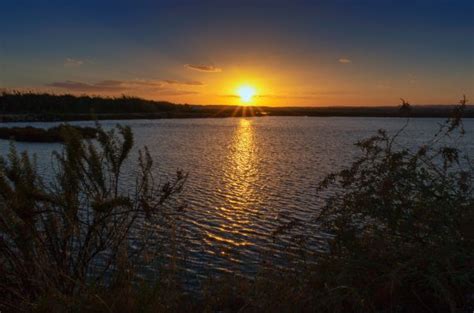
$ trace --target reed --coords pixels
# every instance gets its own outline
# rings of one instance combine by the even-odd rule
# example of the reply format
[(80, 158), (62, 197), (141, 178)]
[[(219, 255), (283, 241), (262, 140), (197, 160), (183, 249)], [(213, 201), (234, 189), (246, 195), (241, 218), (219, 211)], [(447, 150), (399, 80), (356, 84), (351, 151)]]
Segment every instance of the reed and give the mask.
[[(34, 162), (27, 153), (18, 154), (12, 145), (9, 156), (0, 158), (0, 256), (1, 296), (0, 305), (2, 310), (27, 311), (36, 309), (40, 303), (51, 305), (64, 305), (61, 310), (73, 308), (77, 300), (86, 295), (96, 297), (95, 289), (122, 285), (124, 289), (131, 287), (135, 270), (149, 262), (158, 251), (156, 227), (165, 223), (166, 213), (165, 205), (181, 190), (186, 176), (179, 171), (174, 180), (161, 185), (156, 183), (152, 175), (153, 162), (146, 148), (139, 153), (135, 180), (127, 181), (126, 189), (122, 188), (122, 168), (133, 146), (133, 136), (130, 128), (118, 126), (115, 130), (107, 132), (98, 127), (96, 142), (85, 140), (77, 129), (65, 126), (63, 133), (65, 143), (63, 151), (54, 153), (54, 175), (52, 181), (46, 183), (38, 173)], [(147, 222), (154, 227), (137, 227)]]

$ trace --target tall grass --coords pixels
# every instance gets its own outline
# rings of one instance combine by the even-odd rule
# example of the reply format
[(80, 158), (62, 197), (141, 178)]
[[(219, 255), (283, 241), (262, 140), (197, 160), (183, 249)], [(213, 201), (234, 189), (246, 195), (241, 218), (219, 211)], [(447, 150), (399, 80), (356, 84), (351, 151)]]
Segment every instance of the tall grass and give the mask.
[(363, 154), (351, 166), (326, 178), (321, 185), (322, 189), (330, 188), (340, 191), (328, 201), (316, 221), (322, 231), (332, 236), (328, 243), (328, 253), (318, 255), (318, 264), (315, 270), (319, 276), (316, 280), (318, 290), (328, 293), (324, 298), (329, 310), (368, 312), (457, 312), (462, 309), (467, 310), (467, 303), (474, 294), (474, 192), (473, 187), (474, 163), (455, 145), (464, 134), (461, 116), (467, 101), (463, 98), (459, 107), (455, 109), (452, 116), (429, 141), (414, 149), (403, 147), (397, 142), (398, 134), (391, 136), (381, 129), (376, 136), (360, 141), (356, 144)]
[(18, 154), (12, 145), (9, 156), (0, 158), (0, 274), (1, 278), (0, 289), (2, 310), (32, 310), (46, 297), (52, 304), (54, 299), (73, 301), (79, 296), (92, 293), (94, 289), (126, 283), (138, 265), (142, 265), (150, 260), (159, 247), (153, 245), (156, 227), (138, 227), (145, 223), (156, 225), (164, 218), (164, 204), (181, 190), (185, 176), (179, 172), (173, 181), (160, 185), (156, 184), (152, 175), (153, 162), (147, 149), (140, 151), (135, 180), (127, 181), (126, 189), (122, 189), (122, 167), (133, 145), (133, 136), (130, 128), (118, 126), (116, 130), (107, 131), (97, 128), (97, 142), (85, 141), (76, 129), (69, 127), (62, 129), (65, 143), (63, 152), (56, 152), (54, 156), (54, 179), (46, 183), (37, 172), (34, 161), (26, 153)]

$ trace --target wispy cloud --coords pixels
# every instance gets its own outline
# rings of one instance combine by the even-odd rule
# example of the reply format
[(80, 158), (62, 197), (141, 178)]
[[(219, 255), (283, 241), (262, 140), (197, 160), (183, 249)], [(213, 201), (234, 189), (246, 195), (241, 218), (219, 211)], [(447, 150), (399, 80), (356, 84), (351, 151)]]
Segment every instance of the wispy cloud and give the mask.
[(198, 94), (200, 93), (196, 91), (182, 90), (162, 90), (158, 92), (159, 95), (164, 96), (176, 96), (187, 95)]
[(67, 67), (78, 67), (82, 66), (85, 62), (86, 61), (70, 58), (66, 58), (64, 62), (64, 66)]
[(163, 80), (162, 82), (172, 85), (181, 85), (196, 86), (200, 86), (205, 85), (201, 82), (197, 81), (186, 81), (168, 80)]
[(417, 77), (413, 74), (409, 73), (408, 76), (408, 80), (409, 84), (413, 84), (412, 85), (417, 83), (418, 81)]
[(376, 89), (383, 91), (384, 91), (384, 92), (393, 88), (391, 84), (392, 83), (386, 82), (381, 82), (375, 85)]
[(65, 89), (72, 91), (93, 92), (100, 92), (121, 91), (125, 89), (125, 88), (121, 86), (121, 82), (117, 81), (103, 81), (98, 83), (92, 84), (73, 81), (69, 81), (58, 82), (54, 82), (47, 85), (47, 86)]
[(105, 80), (94, 83), (87, 83), (69, 80), (50, 83), (46, 86), (63, 89), (74, 92), (82, 92), (113, 93), (125, 92), (140, 93), (154, 93), (162, 95), (177, 95), (194, 94), (198, 92), (194, 90), (184, 90), (181, 88), (203, 86), (203, 82), (195, 81), (161, 80), (143, 80), (138, 79), (134, 80)]
[(339, 58), (338, 61), (339, 63), (346, 64), (352, 63), (352, 60), (347, 58)]
[(204, 72), (210, 72), (214, 73), (218, 72), (222, 72), (222, 69), (211, 65), (199, 65), (185, 64), (184, 67), (189, 69)]

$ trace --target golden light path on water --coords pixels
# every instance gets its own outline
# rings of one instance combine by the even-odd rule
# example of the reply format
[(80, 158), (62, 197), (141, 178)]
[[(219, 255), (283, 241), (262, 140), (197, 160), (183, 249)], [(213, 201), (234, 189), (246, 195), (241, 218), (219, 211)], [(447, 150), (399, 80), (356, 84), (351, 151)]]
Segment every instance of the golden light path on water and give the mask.
[[(252, 224), (249, 214), (256, 209), (252, 207), (258, 199), (259, 195), (254, 188), (255, 184), (257, 167), (257, 150), (255, 144), (255, 134), (251, 119), (241, 119), (234, 132), (231, 145), (227, 157), (226, 162), (223, 164), (222, 173), (226, 173), (223, 178), (223, 189), (227, 191), (225, 194), (225, 199), (226, 205), (219, 207), (219, 211), (223, 216), (227, 222), (220, 225), (219, 232), (230, 234), (229, 233), (237, 235), (232, 238), (224, 238), (213, 233), (207, 232), (210, 241), (218, 241), (234, 247), (239, 247), (251, 245), (252, 243), (246, 240), (246, 236), (243, 236), (242, 232), (251, 232)], [(229, 256), (227, 252), (221, 249), (220, 254)]]
[[(175, 205), (186, 206), (178, 214), (172, 215), (173, 223), (169, 224), (168, 219), (158, 226), (160, 234), (158, 254), (164, 253), (157, 262), (176, 262), (177, 266), (186, 271), (186, 279), (204, 278), (223, 273), (254, 274), (264, 264), (271, 266), (284, 266), (289, 258), (300, 256), (299, 251), (288, 249), (301, 237), (316, 250), (324, 239), (315, 227), (311, 227), (313, 216), (320, 208), (326, 194), (316, 194), (315, 190), (325, 175), (348, 164), (358, 154), (353, 143), (360, 139), (372, 136), (381, 127), (394, 134), (404, 126), (405, 120), (397, 118), (390, 119), (368, 118), (237, 117), (226, 119), (189, 119), (133, 120), (120, 122), (131, 127), (135, 133), (136, 149), (148, 146), (153, 158), (158, 162), (155, 174), (160, 178), (174, 177), (176, 168), (183, 169), (189, 176), (184, 189), (176, 201), (169, 206), (170, 212), (175, 212)], [(404, 143), (421, 144), (430, 139), (430, 134), (437, 131), (442, 119), (418, 119), (415, 123), (411, 123), (400, 138)], [(61, 151), (62, 145), (17, 143), (18, 151), (26, 151), (38, 155), (38, 167), (48, 180), (54, 173), (50, 166), (52, 149)], [(474, 120), (465, 119), (464, 124), (467, 136), (459, 147), (472, 154), (474, 150)], [(136, 154), (125, 168), (125, 183), (135, 176)], [(300, 226), (283, 235), (273, 236), (274, 231), (290, 223)], [(239, 108), (238, 117), (245, 111), (249, 117), (258, 107), (246, 106)], [(7, 140), (0, 140), (0, 152), (7, 155), (10, 144)], [(114, 128), (117, 121), (102, 121), (104, 129)], [(94, 126), (94, 122), (75, 122), (80, 126)], [(43, 127), (57, 126), (57, 123), (37, 123)], [(15, 127), (17, 123), (5, 123), (5, 127)], [(176, 238), (176, 243), (169, 235), (170, 228)]]

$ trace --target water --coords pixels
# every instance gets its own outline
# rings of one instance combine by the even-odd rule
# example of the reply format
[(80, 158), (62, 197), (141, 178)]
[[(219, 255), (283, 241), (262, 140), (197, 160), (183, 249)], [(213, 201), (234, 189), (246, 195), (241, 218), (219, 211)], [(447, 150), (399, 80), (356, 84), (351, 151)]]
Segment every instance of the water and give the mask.
[[(405, 124), (405, 119), (391, 118), (365, 118), (271, 117), (256, 118), (140, 120), (126, 121), (102, 121), (103, 128), (109, 128), (119, 123), (131, 126), (135, 134), (136, 148), (146, 145), (159, 166), (157, 170), (160, 177), (171, 177), (178, 168), (190, 174), (185, 189), (181, 196), (186, 205), (178, 235), (189, 275), (205, 276), (212, 272), (223, 272), (252, 273), (265, 258), (275, 264), (281, 264), (290, 251), (286, 247), (294, 238), (290, 236), (284, 236), (275, 240), (271, 235), (280, 224), (293, 220), (302, 225), (309, 222), (321, 205), (322, 198), (315, 193), (316, 187), (324, 176), (348, 164), (358, 154), (354, 144), (357, 140), (368, 137), (382, 127), (393, 134)], [(402, 143), (412, 145), (423, 143), (437, 130), (443, 119), (413, 119), (399, 138)], [(37, 154), (40, 170), (46, 175), (51, 175), (51, 151), (60, 149), (60, 144), (39, 144), (17, 143), (17, 149)], [(459, 146), (467, 151), (474, 151), (474, 119), (464, 121), (467, 134)], [(8, 149), (8, 142), (0, 139), (0, 151), (3, 155)], [(34, 123), (35, 127), (50, 127), (58, 123)], [(75, 122), (76, 125), (90, 125), (90, 122)]]

